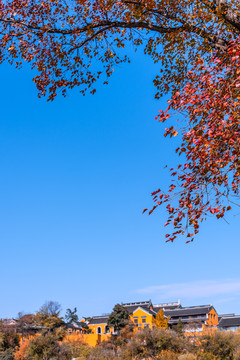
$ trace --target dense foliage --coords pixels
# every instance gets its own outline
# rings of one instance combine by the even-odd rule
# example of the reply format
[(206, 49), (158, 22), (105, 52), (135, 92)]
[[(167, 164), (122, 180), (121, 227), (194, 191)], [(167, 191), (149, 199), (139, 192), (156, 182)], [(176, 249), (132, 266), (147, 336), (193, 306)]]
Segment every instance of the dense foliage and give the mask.
[(240, 360), (240, 336), (239, 332), (218, 332), (200, 337), (193, 337), (189, 338), (179, 334), (171, 330), (154, 328), (153, 330), (146, 328), (137, 332), (126, 342), (121, 341), (118, 345), (109, 338), (109, 341), (105, 341), (95, 347), (91, 347), (83, 343), (80, 338), (68, 338), (62, 342), (58, 342), (56, 337), (52, 334), (38, 336), (22, 343), (18, 350), (11, 349), (0, 354), (0, 359), (9, 360), (70, 360), (74, 357), (77, 360), (131, 360), (149, 359), (168, 360)]
[(69, 308), (66, 310), (65, 319), (68, 323), (70, 323), (74, 321), (74, 322), (78, 321), (77, 309), (75, 306), (74, 310), (69, 309)]
[[(172, 111), (180, 113), (185, 120), (180, 130), (183, 141), (177, 152), (185, 158), (177, 169), (170, 169), (173, 180), (168, 192), (158, 190), (153, 192), (155, 206), (149, 211), (150, 215), (158, 206), (165, 204), (169, 215), (165, 226), (172, 225), (173, 229), (166, 234), (167, 241), (174, 241), (177, 236), (184, 235), (191, 241), (198, 232), (200, 223), (209, 215), (215, 215), (218, 219), (224, 217), (225, 213), (231, 209), (231, 204), (239, 204), (240, 161), (239, 152), (239, 99), (240, 77), (239, 58), (240, 4), (238, 0), (99, 0), (94, 1), (82, 0), (34, 0), (1, 0), (0, 5), (0, 62), (7, 61), (21, 68), (23, 60), (30, 63), (32, 68), (37, 71), (34, 81), (39, 91), (39, 96), (47, 95), (49, 100), (53, 100), (59, 91), (65, 96), (68, 89), (78, 86), (83, 94), (89, 89), (94, 93), (96, 81), (102, 77), (105, 84), (117, 65), (129, 61), (125, 48), (130, 42), (136, 49), (143, 45), (145, 54), (151, 56), (154, 62), (160, 62), (160, 73), (155, 75), (154, 84), (157, 90), (156, 97), (171, 92), (168, 109), (161, 112), (158, 118), (160, 122), (164, 122), (169, 118)], [(171, 126), (166, 128), (165, 135), (176, 136), (180, 131)]]
[(65, 94), (66, 90), (79, 85), (83, 93), (91, 86), (93, 93), (96, 80), (104, 73), (109, 77), (113, 71), (113, 67), (123, 61), (128, 61), (127, 56), (121, 51), (129, 42), (135, 46), (143, 45), (145, 53), (151, 56), (155, 62), (161, 62), (162, 74), (155, 79), (155, 84), (159, 90), (157, 96), (164, 92), (168, 92), (170, 86), (177, 87), (184, 82), (186, 72), (198, 56), (203, 56), (214, 48), (224, 52), (229, 42), (237, 38), (240, 27), (239, 11), (240, 7), (239, 2), (235, 0), (120, 0), (103, 0), (99, 1), (77, 0), (37, 0), (33, 1), (23, 0), (6, 0), (0, 2), (0, 20), (1, 34), (0, 39), (1, 61), (7, 60), (19, 67), (23, 61), (29, 62), (39, 73), (34, 79), (41, 95), (48, 93), (52, 100), (60, 89)]
[(36, 323), (51, 330), (54, 330), (64, 324), (63, 319), (60, 315), (61, 307), (59, 303), (52, 301), (46, 301), (41, 307), (37, 313), (35, 319), (36, 317)]
[(167, 319), (164, 315), (163, 309), (160, 309), (155, 318), (154, 319), (154, 323), (157, 328), (167, 329), (168, 327), (169, 316)]
[(126, 308), (126, 307), (123, 306), (119, 304), (116, 304), (113, 309), (112, 313), (109, 315), (108, 320), (108, 326), (111, 327), (115, 328), (116, 331), (118, 331), (125, 327), (129, 320), (129, 314)]
[[(219, 219), (224, 217), (225, 213), (231, 209), (233, 205), (238, 205), (239, 197), (240, 169), (240, 124), (239, 120), (240, 110), (240, 52), (239, 39), (229, 44), (227, 51), (221, 57), (216, 50), (206, 63), (199, 57), (196, 61), (194, 67), (187, 73), (185, 86), (173, 95), (166, 111), (161, 111), (157, 118), (161, 122), (166, 122), (172, 111), (178, 111), (180, 121), (185, 115), (184, 127), (180, 129), (183, 141), (176, 151), (179, 155), (184, 154), (185, 163), (181, 164), (175, 169), (170, 169), (172, 183), (166, 193), (159, 189), (152, 194), (155, 204), (151, 212), (164, 203), (169, 215), (165, 226), (173, 225), (174, 231), (166, 235), (167, 241), (173, 241), (179, 234), (186, 235), (190, 241), (199, 230), (200, 223), (209, 215), (214, 215)], [(172, 126), (166, 129), (165, 136), (176, 136), (179, 132)]]

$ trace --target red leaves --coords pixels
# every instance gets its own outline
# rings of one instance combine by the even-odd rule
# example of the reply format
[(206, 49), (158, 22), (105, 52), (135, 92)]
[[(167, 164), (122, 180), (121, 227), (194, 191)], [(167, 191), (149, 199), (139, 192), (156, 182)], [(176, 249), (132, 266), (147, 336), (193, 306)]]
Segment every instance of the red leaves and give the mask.
[(211, 214), (215, 214), (219, 212), (220, 210), (219, 211), (220, 207), (216, 208), (213, 208), (209, 210)]
[[(240, 41), (235, 41), (228, 50), (235, 55), (233, 57), (226, 54), (222, 58), (212, 57), (207, 65), (203, 67), (203, 61), (198, 59), (193, 69), (189, 72), (185, 86), (181, 91), (177, 91), (168, 102), (168, 112), (161, 111), (157, 118), (162, 122), (166, 121), (169, 110), (178, 111), (187, 115), (188, 122), (182, 130), (183, 142), (176, 150), (179, 155), (185, 153), (186, 163), (178, 166), (177, 169), (170, 168), (170, 174), (173, 179), (167, 193), (160, 191), (152, 194), (157, 206), (165, 204), (168, 216), (164, 226), (172, 226), (172, 231), (165, 235), (167, 241), (174, 241), (179, 234), (192, 238), (185, 243), (193, 241), (194, 236), (198, 233), (200, 223), (210, 214), (219, 219), (225, 216), (225, 211), (231, 210), (231, 206), (225, 206), (225, 201), (232, 202), (231, 197), (239, 196), (240, 170), (240, 84), (239, 80), (240, 70)], [(165, 136), (176, 136), (174, 126), (165, 127)]]
[[(172, 96), (165, 111), (161, 110), (155, 119), (162, 123), (167, 122), (172, 113), (181, 113), (181, 118), (188, 119), (181, 130), (182, 143), (176, 150), (178, 155), (184, 154), (183, 165), (170, 170), (171, 180), (167, 193), (160, 190), (152, 192), (154, 207), (147, 213), (151, 214), (159, 205), (166, 205), (168, 217), (166, 224), (174, 228), (168, 238), (171, 242), (180, 234), (196, 234), (200, 223), (211, 213), (221, 219), (225, 212), (224, 200), (230, 203), (230, 196), (239, 196), (240, 167), (240, 40), (230, 41), (238, 36), (226, 23), (212, 12), (209, 7), (199, 5), (199, 1), (160, 1), (142, 3), (136, 6), (123, 1), (90, 1), (73, 0), (70, 7), (65, 0), (38, 0), (34, 1), (22, 0), (1, 0), (0, 15), (0, 62), (7, 61), (19, 67), (23, 61), (30, 62), (33, 69), (39, 71), (34, 80), (40, 96), (48, 95), (48, 100), (53, 100), (60, 91), (65, 96), (67, 90), (79, 86), (82, 94), (91, 89), (91, 93), (95, 94), (95, 83), (104, 74), (103, 84), (107, 84), (114, 68), (129, 60), (127, 56), (118, 55), (116, 51), (130, 42), (135, 46), (141, 45), (146, 37), (145, 52), (151, 56), (155, 62), (161, 61), (160, 73), (153, 82), (157, 89), (157, 98), (172, 89)], [(214, 42), (224, 39), (223, 43), (231, 44), (221, 54), (213, 49), (211, 59), (209, 51)], [(173, 125), (165, 128), (164, 136), (175, 137), (179, 134)], [(158, 16), (154, 9), (165, 9), (170, 16)], [(138, 34), (142, 31), (149, 33), (147, 37)], [(189, 11), (189, 3), (194, 11)], [(171, 26), (174, 31), (169, 33)], [(191, 70), (186, 74), (187, 69)]]

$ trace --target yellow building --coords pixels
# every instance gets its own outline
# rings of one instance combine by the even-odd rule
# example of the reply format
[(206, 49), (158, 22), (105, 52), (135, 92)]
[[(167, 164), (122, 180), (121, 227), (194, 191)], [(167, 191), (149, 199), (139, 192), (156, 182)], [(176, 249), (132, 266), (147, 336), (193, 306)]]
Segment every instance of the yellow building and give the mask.
[[(137, 328), (152, 327), (153, 325), (153, 317), (157, 314), (153, 310), (153, 306), (150, 300), (143, 302), (139, 302), (122, 304), (127, 310), (130, 316), (130, 320), (134, 323)], [(94, 316), (87, 322), (90, 330), (94, 334), (105, 334), (112, 335), (116, 334), (116, 329), (110, 328), (107, 324), (109, 314), (101, 316)]]
[[(121, 304), (125, 307), (129, 314), (129, 318), (135, 326), (135, 330), (139, 330), (147, 327), (151, 328), (154, 327), (154, 319), (159, 310), (163, 310), (164, 316), (169, 318), (168, 326), (171, 328), (177, 325), (180, 319), (183, 324), (186, 335), (201, 333), (212, 329), (216, 329), (218, 324), (218, 316), (216, 311), (212, 305), (185, 307), (181, 306), (180, 301), (172, 303), (152, 304), (151, 300), (147, 301)], [(117, 333), (116, 329), (108, 326), (108, 321), (109, 313), (101, 316), (94, 316), (89, 319), (84, 319), (78, 323), (78, 328), (75, 329), (71, 328), (69, 333), (79, 333), (84, 341), (90, 345), (94, 346), (104, 340), (106, 340), (112, 335), (116, 335)], [(88, 326), (89, 334), (85, 333), (82, 325), (83, 323)]]
[(115, 329), (110, 329), (108, 325), (107, 326), (108, 316), (110, 315), (104, 315), (102, 316), (93, 316), (87, 323), (89, 328), (93, 334), (113, 334), (115, 333)]

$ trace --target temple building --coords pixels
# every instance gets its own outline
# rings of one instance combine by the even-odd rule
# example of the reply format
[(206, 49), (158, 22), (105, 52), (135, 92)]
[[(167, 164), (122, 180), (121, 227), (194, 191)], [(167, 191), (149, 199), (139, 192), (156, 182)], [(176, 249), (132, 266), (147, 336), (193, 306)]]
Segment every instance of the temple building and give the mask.
[(179, 318), (184, 325), (184, 332), (201, 332), (208, 328), (217, 327), (218, 323), (218, 315), (213, 305), (201, 305), (203, 306), (180, 307), (176, 309), (167, 309), (164, 311), (164, 315), (169, 317), (169, 321), (168, 323), (170, 327), (178, 324)]
[(235, 315), (234, 313), (232, 314), (227, 314), (219, 315), (218, 318), (219, 322), (218, 326), (220, 330), (228, 330), (235, 331), (239, 329), (240, 327), (240, 315)]
[[(168, 303), (152, 304), (151, 300), (148, 301), (128, 303), (121, 304), (128, 310), (130, 319), (134, 324), (136, 329), (142, 329), (146, 327), (150, 328), (154, 327), (154, 319), (159, 311), (163, 309), (164, 316), (169, 319), (168, 324), (170, 328), (176, 326), (180, 319), (184, 326), (184, 332), (201, 332), (206, 329), (217, 328), (218, 324), (218, 315), (215, 309), (212, 305), (206, 305), (186, 307), (182, 307), (180, 301)], [(92, 334), (105, 335), (113, 335), (117, 333), (116, 329), (108, 327), (108, 321), (109, 313), (101, 316), (94, 316), (89, 319), (86, 322)]]

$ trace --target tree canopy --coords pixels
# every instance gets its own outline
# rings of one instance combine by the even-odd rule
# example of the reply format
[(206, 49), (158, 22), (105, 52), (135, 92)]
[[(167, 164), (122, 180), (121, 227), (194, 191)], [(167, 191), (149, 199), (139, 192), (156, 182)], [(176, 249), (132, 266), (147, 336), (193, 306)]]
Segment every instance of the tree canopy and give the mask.
[[(177, 112), (184, 121), (180, 131), (183, 140), (182, 145), (175, 151), (185, 159), (176, 169), (170, 169), (173, 180), (168, 192), (158, 190), (153, 192), (154, 205), (149, 214), (160, 205), (165, 204), (169, 215), (166, 226), (170, 224), (174, 227), (166, 235), (167, 241), (173, 241), (178, 235), (186, 235), (190, 242), (198, 231), (200, 223), (210, 214), (220, 218), (231, 209), (231, 203), (238, 203), (238, 193), (240, 169), (239, 148), (239, 101), (240, 75), (239, 62), (240, 4), (238, 0), (45, 0), (0, 0), (0, 62), (8, 61), (19, 69), (24, 61), (28, 62), (37, 73), (34, 78), (40, 97), (45, 95), (52, 101), (59, 92), (65, 95), (69, 89), (79, 86), (81, 94), (89, 90), (94, 95), (96, 81), (100, 79), (106, 85), (114, 69), (118, 64), (129, 61), (126, 45), (130, 43), (134, 48), (143, 47), (145, 54), (150, 56), (155, 63), (159, 63), (160, 69), (153, 82), (156, 89), (156, 99), (168, 92), (170, 96), (168, 108), (160, 112), (159, 121), (164, 123), (170, 116), (172, 111)], [(165, 135), (176, 136), (179, 130), (171, 126), (166, 128)]]
[(61, 305), (57, 302), (51, 301), (47, 301), (42, 305), (37, 313), (35, 318), (37, 323), (38, 324), (52, 331), (64, 324), (63, 319), (64, 318), (60, 317)]
[(128, 57), (122, 50), (129, 42), (136, 47), (143, 44), (145, 53), (151, 56), (155, 62), (160, 62), (162, 74), (157, 76), (154, 82), (158, 90), (157, 96), (169, 91), (170, 87), (176, 88), (182, 85), (187, 71), (198, 56), (203, 56), (214, 48), (218, 49), (222, 52), (226, 51), (229, 41), (236, 39), (240, 30), (239, 2), (234, 0), (113, 0), (90, 1), (86, 0), (22, 0), (5, 0), (0, 2), (0, 27), (1, 31), (0, 44), (0, 61), (7, 60), (19, 67), (25, 60), (40, 73), (34, 78), (40, 95), (45, 95), (48, 91), (49, 99), (53, 99), (60, 89), (65, 95), (66, 90), (78, 85), (83, 93), (90, 87), (95, 92), (94, 83), (101, 75), (105, 74), (103, 81), (107, 82), (115, 66), (123, 61), (128, 61)]
[[(184, 123), (184, 127), (180, 129), (183, 141), (176, 151), (179, 155), (185, 154), (185, 163), (180, 164), (176, 169), (169, 169), (173, 180), (167, 192), (159, 190), (152, 193), (155, 204), (151, 212), (164, 203), (168, 212), (168, 219), (165, 226), (173, 225), (173, 231), (165, 235), (168, 241), (172, 241), (179, 235), (186, 235), (190, 242), (199, 231), (199, 224), (209, 215), (215, 215), (218, 219), (223, 218), (226, 212), (232, 209), (233, 205), (239, 205), (240, 161), (240, 125), (239, 121), (240, 107), (240, 65), (239, 58), (240, 52), (239, 39), (230, 43), (225, 54), (220, 55), (215, 51), (210, 59), (204, 62), (201, 58), (195, 61), (195, 66), (187, 73), (185, 86), (179, 91), (173, 94), (166, 111), (161, 111), (157, 118), (160, 122), (164, 122), (170, 117), (171, 111), (177, 111), (187, 119)], [(175, 128), (172, 126), (166, 129), (165, 136), (174, 136), (178, 134)]]
[(68, 308), (66, 311), (65, 318), (65, 320), (68, 322), (66, 323), (70, 323), (78, 321), (77, 309), (76, 307), (72, 310)]
[(48, 334), (44, 335), (40, 335), (34, 338), (30, 341), (26, 350), (24, 359), (29, 360), (47, 360), (51, 359), (60, 360), (68, 360), (72, 359), (71, 353), (69, 347), (64, 344), (59, 343), (57, 338), (52, 334)]
[(128, 324), (129, 320), (129, 314), (126, 308), (123, 306), (119, 304), (116, 304), (113, 309), (112, 313), (110, 314), (108, 318), (108, 322), (107, 322), (109, 327), (113, 327), (118, 331), (125, 327)]
[(153, 321), (154, 323), (157, 328), (167, 329), (168, 327), (168, 325), (169, 317), (165, 317), (164, 314), (163, 309), (160, 309), (157, 314)]

